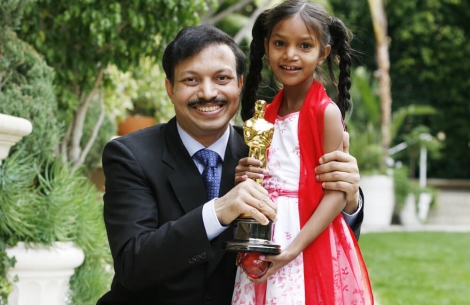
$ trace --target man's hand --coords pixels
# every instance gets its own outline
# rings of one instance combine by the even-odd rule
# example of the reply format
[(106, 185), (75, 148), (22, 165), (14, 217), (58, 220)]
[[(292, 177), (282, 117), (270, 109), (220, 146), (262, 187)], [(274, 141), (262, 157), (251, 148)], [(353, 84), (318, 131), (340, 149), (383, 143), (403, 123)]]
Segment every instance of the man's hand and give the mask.
[(358, 209), (359, 187), (360, 177), (356, 159), (353, 156), (349, 155), (349, 134), (344, 131), (343, 138), (343, 152), (338, 151), (334, 151), (326, 154), (320, 158), (320, 165), (315, 169), (317, 180), (321, 182), (324, 189), (342, 191), (346, 193), (346, 205), (343, 211), (348, 214), (352, 214)]
[(222, 225), (227, 225), (242, 214), (253, 218), (258, 221), (263, 225), (267, 225), (270, 220), (275, 222), (276, 216), (276, 208), (274, 203), (269, 198), (267, 190), (251, 179), (247, 179), (237, 185), (224, 196), (215, 200), (214, 205), (216, 214), (219, 221)]

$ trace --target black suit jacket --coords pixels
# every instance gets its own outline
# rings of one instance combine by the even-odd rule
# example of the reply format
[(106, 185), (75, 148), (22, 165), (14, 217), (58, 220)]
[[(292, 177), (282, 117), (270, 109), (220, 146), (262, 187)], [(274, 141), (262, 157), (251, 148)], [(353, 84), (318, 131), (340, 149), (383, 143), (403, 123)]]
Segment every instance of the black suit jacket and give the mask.
[[(125, 304), (129, 305), (212, 304), (222, 305), (231, 303), (236, 270), (235, 261), (235, 254), (226, 252), (221, 249), (222, 242), (233, 238), (233, 231), (229, 228), (212, 241), (208, 240), (202, 218), (202, 205), (208, 201), (202, 177), (180, 138), (176, 126), (176, 120), (172, 119), (168, 123), (154, 126), (111, 141), (106, 146), (103, 153), (103, 166), (106, 179), (104, 201), (104, 217), (114, 264), (115, 274), (110, 291), (98, 301), (98, 305)], [(229, 140), (224, 159), (219, 196), (224, 196), (234, 185), (234, 171), (239, 160), (247, 155), (248, 149), (243, 139), (241, 128), (231, 126)]]

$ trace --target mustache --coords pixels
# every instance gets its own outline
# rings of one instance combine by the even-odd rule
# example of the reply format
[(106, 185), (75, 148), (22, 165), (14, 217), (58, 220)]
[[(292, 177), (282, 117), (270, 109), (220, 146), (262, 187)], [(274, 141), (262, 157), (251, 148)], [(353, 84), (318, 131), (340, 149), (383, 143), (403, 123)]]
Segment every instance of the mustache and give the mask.
[(198, 98), (193, 99), (188, 102), (188, 107), (192, 107), (199, 106), (214, 104), (219, 104), (224, 105), (228, 103), (227, 99), (216, 97), (209, 100), (204, 99), (202, 98), (196, 99)]

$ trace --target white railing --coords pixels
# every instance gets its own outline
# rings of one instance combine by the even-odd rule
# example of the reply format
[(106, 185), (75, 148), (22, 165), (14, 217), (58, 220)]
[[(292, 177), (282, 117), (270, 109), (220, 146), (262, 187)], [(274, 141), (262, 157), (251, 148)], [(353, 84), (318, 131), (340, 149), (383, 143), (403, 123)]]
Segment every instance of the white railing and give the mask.
[[(423, 145), (420, 149), (419, 172), (419, 184), (422, 188), (426, 187), (427, 182), (427, 148)], [(408, 147), (407, 143), (403, 142), (393, 147), (388, 150), (388, 155), (390, 156), (407, 148)], [(430, 141), (432, 140), (432, 136), (430, 134), (424, 133), (419, 135), (420, 140)]]

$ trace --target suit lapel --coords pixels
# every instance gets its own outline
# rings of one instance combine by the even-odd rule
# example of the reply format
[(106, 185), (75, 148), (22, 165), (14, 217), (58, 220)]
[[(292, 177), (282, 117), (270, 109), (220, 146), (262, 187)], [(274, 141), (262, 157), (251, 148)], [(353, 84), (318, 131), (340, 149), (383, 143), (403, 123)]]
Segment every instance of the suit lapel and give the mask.
[(227, 147), (225, 154), (221, 180), (221, 184), (219, 193), (219, 197), (224, 195), (233, 188), (234, 184), (235, 167), (238, 165), (238, 161), (242, 158), (248, 156), (248, 148), (245, 143), (243, 139), (234, 127), (230, 125), (230, 135)]
[[(203, 179), (192, 159), (181, 140), (177, 131), (175, 117), (167, 123), (164, 133), (165, 145), (162, 158), (163, 162), (173, 169), (173, 172), (169, 175), (168, 180), (180, 204), (186, 213), (187, 213), (208, 201)], [(237, 166), (239, 159), (246, 157), (248, 153), (248, 149), (241, 135), (237, 130), (236, 127), (230, 126), (230, 136), (224, 158), (222, 170), (221, 184), (219, 192), (219, 197), (224, 195), (233, 188), (234, 184), (235, 167)], [(226, 251), (222, 249), (222, 243), (233, 238), (233, 232), (232, 228), (228, 228), (211, 242), (214, 253), (214, 258), (209, 261), (208, 265), (207, 274), (210, 275), (219, 263)]]
[(174, 171), (169, 175), (168, 180), (177, 198), (185, 213), (187, 213), (208, 201), (203, 180), (194, 162), (182, 142), (177, 130), (175, 117), (169, 121), (164, 132), (165, 146), (163, 153), (162, 160), (170, 166)]

